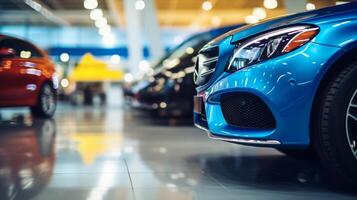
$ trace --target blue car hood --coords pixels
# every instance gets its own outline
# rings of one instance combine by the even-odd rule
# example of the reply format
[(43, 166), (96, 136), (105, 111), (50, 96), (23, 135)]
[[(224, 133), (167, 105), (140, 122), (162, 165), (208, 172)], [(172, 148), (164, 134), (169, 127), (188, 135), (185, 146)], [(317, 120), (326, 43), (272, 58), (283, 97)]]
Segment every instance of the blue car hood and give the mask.
[(300, 13), (286, 16), (261, 22), (257, 24), (245, 26), (241, 28), (236, 29), (225, 34), (216, 39), (209, 44), (212, 45), (219, 43), (223, 39), (227, 37), (232, 36), (231, 43), (234, 43), (238, 41), (254, 35), (260, 33), (281, 27), (294, 24), (312, 24), (319, 25), (336, 21), (351, 19), (356, 19), (357, 7), (357, 3), (350, 3), (341, 5), (330, 7), (313, 11)]
[[(207, 84), (195, 88), (198, 92), (206, 89), (211, 86), (214, 82), (218, 81), (220, 76), (224, 73), (225, 67), (231, 55), (236, 43), (265, 32), (292, 25), (307, 24), (316, 25), (320, 27), (320, 33), (314, 38), (314, 42), (317, 43), (326, 45), (344, 47), (339, 44), (347, 44), (346, 38), (350, 40), (351, 38), (356, 36), (350, 34), (345, 28), (340, 28), (349, 26), (339, 26), (347, 21), (355, 23), (357, 24), (357, 2), (353, 2), (337, 6), (329, 7), (312, 11), (299, 13), (278, 18), (267, 20), (257, 24), (244, 26), (226, 33), (216, 38), (204, 46), (201, 52), (214, 46), (219, 46), (219, 58), (216, 65), (216, 69), (210, 80)], [(334, 35), (328, 36), (332, 29), (334, 27)]]

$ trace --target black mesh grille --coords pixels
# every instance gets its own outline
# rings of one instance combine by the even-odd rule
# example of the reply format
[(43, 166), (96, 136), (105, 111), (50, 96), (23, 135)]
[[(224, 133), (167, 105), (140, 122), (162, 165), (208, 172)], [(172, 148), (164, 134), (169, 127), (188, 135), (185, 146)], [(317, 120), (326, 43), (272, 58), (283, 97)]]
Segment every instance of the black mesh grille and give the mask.
[(274, 129), (276, 126), (276, 122), (274, 117), (272, 113), (266, 104), (258, 97), (252, 94), (248, 93), (236, 93), (230, 94), (222, 95), (221, 100), (221, 107), (224, 117), (228, 124), (240, 127), (240, 128), (263, 129)]
[(211, 47), (206, 49), (202, 49), (197, 57), (197, 59), (195, 67), (195, 75), (194, 80), (196, 85), (203, 85), (207, 83), (211, 78), (215, 69), (217, 62), (219, 53), (219, 49), (216, 45), (215, 47)]

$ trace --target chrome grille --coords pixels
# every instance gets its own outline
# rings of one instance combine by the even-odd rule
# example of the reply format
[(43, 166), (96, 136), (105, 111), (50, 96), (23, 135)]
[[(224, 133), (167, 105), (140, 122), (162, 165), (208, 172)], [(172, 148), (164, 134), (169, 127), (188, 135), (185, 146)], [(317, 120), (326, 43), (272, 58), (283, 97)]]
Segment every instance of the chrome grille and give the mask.
[(218, 59), (219, 51), (218, 45), (213, 47), (205, 48), (200, 51), (196, 61), (194, 76), (194, 81), (196, 85), (203, 85), (207, 83), (211, 78), (215, 70)]

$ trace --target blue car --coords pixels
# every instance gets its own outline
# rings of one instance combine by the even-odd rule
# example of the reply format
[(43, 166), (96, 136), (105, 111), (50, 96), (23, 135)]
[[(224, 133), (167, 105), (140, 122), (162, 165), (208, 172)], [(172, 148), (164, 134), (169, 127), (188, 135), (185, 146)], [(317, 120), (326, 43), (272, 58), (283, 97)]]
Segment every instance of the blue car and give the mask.
[(351, 180), (357, 180), (357, 42), (357, 2), (287, 16), (240, 28), (227, 33), (211, 41), (200, 50), (195, 67), (194, 79), (196, 86), (197, 94), (194, 98), (194, 120), (196, 126), (207, 131), (210, 138), (235, 143), (257, 146), (274, 147), (286, 153), (313, 152), (320, 157), (324, 166), (336, 173), (336, 177), (347, 177)]

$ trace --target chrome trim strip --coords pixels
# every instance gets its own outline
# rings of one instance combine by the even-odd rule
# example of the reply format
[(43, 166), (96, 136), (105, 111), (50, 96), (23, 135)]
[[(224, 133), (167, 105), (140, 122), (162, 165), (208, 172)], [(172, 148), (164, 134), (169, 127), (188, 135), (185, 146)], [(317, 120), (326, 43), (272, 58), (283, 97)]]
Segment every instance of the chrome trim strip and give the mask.
[[(206, 78), (210, 75), (215, 73), (215, 70), (217, 66), (217, 63), (219, 59), (219, 46), (204, 46), (198, 53), (196, 62), (195, 66), (194, 81), (197, 86), (204, 85), (208, 83), (212, 77), (208, 78)], [(208, 70), (206, 72), (202, 73), (202, 72), (206, 70)]]
[(207, 132), (208, 132), (208, 129), (200, 125), (196, 124), (194, 124), (196, 127)]
[(199, 52), (199, 53), (203, 53), (208, 52), (213, 49), (216, 48), (220, 47), (217, 45), (210, 46), (208, 45), (209, 46), (204, 46)]
[(215, 70), (215, 68), (211, 69), (199, 75), (202, 77), (202, 76), (206, 76), (213, 73)]
[(276, 140), (264, 140), (250, 139), (232, 138), (225, 137), (213, 135), (212, 133), (208, 132), (208, 137), (212, 139), (225, 141), (230, 142), (240, 143), (242, 144), (259, 145), (279, 145), (282, 143)]
[(281, 142), (280, 142), (276, 140), (263, 140), (251, 139), (233, 138), (225, 137), (214, 135), (206, 128), (197, 124), (195, 124), (196, 127), (203, 130), (207, 132), (208, 137), (211, 139), (224, 141), (228, 142), (232, 142), (237, 143), (251, 145), (281, 145)]
[(218, 57), (214, 57), (207, 59), (201, 62), (204, 64), (208, 64), (213, 62), (218, 61)]

